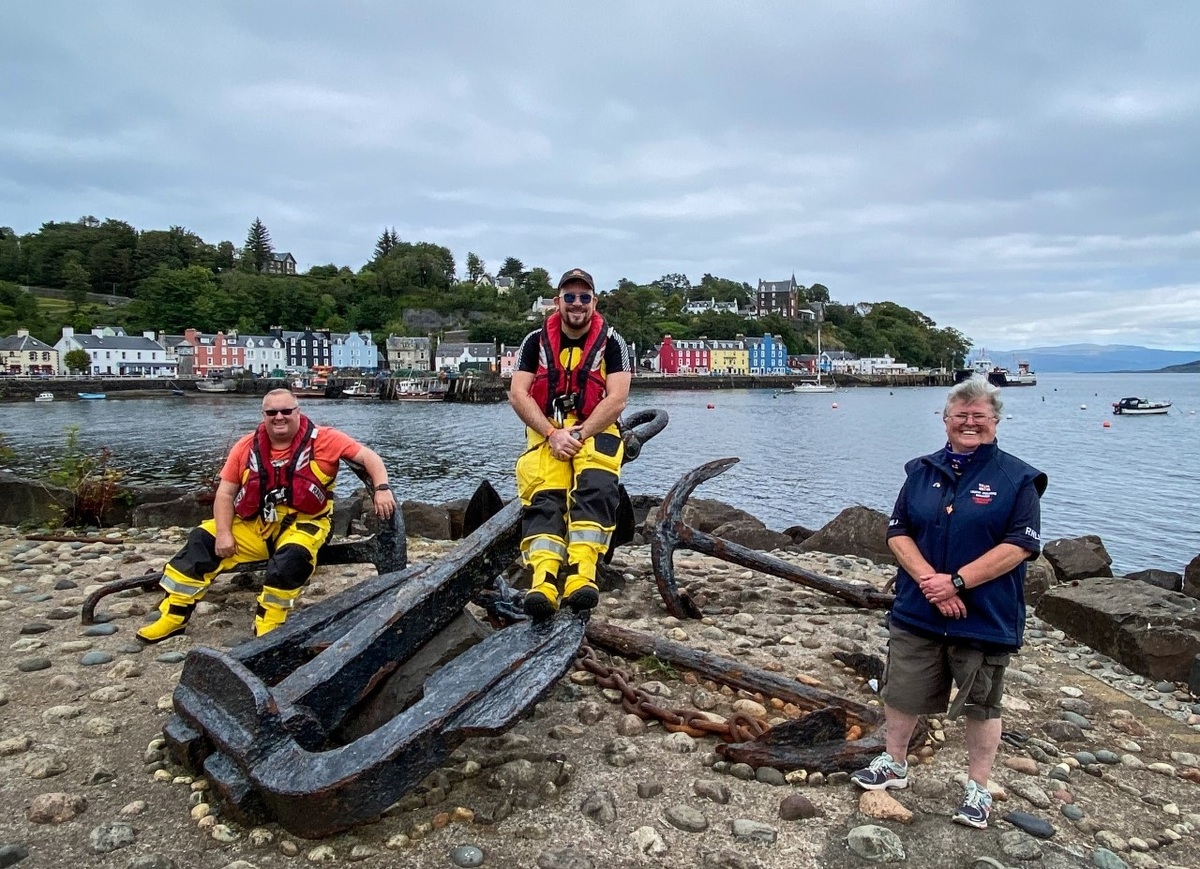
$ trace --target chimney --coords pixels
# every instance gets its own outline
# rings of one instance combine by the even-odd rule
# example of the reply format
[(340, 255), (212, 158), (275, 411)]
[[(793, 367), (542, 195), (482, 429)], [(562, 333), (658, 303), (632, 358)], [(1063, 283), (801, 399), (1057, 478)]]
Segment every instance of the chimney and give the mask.
[(74, 331), (73, 327), (65, 326), (62, 329), (62, 336), (64, 339), (68, 338), (72, 338), (74, 335)]
[(16, 335), (19, 338), (25, 338), (29, 337), (29, 333), (28, 329), (22, 328), (18, 328)]

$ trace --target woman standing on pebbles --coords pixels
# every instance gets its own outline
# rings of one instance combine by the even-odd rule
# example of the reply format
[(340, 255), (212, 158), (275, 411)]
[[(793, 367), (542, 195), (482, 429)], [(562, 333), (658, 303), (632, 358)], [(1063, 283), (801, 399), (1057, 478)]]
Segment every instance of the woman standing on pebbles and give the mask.
[(909, 461), (903, 485), (888, 524), (888, 545), (897, 560), (896, 597), (889, 618), (888, 656), (882, 693), (885, 705), (887, 751), (851, 777), (853, 782), (868, 791), (908, 786), (907, 748), (919, 716), (946, 713), (953, 681), (958, 690), (949, 710), (950, 718), (966, 714), (965, 738), (968, 757), (968, 779), (962, 804), (952, 817), (955, 822), (986, 829), (992, 801), (987, 785), (1001, 737), (1001, 702), (1005, 668), (1022, 643), (1026, 612), (1024, 597), (1025, 563), (1040, 552), (1040, 497), (1047, 485), (1046, 475), (996, 446), (996, 432), (1002, 406), (998, 389), (981, 378), (972, 378), (951, 389), (943, 414), (948, 441), (943, 450)]

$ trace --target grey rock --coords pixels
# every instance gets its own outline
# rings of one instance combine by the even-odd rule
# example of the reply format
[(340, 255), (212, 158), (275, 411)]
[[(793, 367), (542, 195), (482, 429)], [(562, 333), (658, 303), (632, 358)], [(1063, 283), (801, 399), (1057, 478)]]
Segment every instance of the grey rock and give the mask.
[(53, 626), (42, 622), (36, 622), (34, 623), (28, 623), (22, 626), (19, 631), (19, 635), (36, 635), (53, 630)]
[(15, 664), (18, 671), (27, 673), (40, 671), (51, 667), (52, 665), (49, 659), (38, 656), (22, 659)]
[(1049, 809), (1052, 805), (1051, 799), (1040, 786), (1030, 780), (1016, 779), (1006, 786), (1008, 790), (1017, 794), (1039, 809)]
[(735, 763), (730, 765), (729, 770), (729, 774), (735, 778), (746, 781), (752, 781), (755, 777), (755, 769), (748, 764), (744, 763)]
[(125, 869), (177, 869), (177, 865), (175, 861), (167, 856), (162, 854), (155, 853), (136, 857), (129, 861)]
[(81, 657), (79, 662), (81, 666), (95, 666), (110, 663), (115, 659), (110, 653), (99, 650), (94, 650), (86, 653)]
[(1101, 869), (1129, 869), (1128, 864), (1113, 852), (1106, 848), (1100, 847), (1093, 852), (1092, 859), (1094, 865)]
[(1003, 819), (1029, 834), (1040, 838), (1047, 839), (1053, 837), (1056, 831), (1054, 827), (1046, 820), (1024, 812), (1012, 811), (1004, 814)]
[(1052, 720), (1043, 724), (1041, 730), (1057, 742), (1064, 742), (1079, 741), (1083, 739), (1082, 729), (1076, 724), (1063, 720)]
[(572, 847), (570, 847), (557, 851), (546, 851), (538, 855), (535, 860), (538, 869), (595, 869), (596, 864), (594, 860), (582, 851)]
[(714, 780), (698, 779), (693, 782), (693, 791), (697, 796), (722, 805), (728, 804), (730, 797), (729, 789), (722, 783)]
[(1008, 830), (999, 835), (999, 845), (1003, 853), (1008, 857), (1021, 860), (1033, 860), (1040, 859), (1043, 852), (1036, 840), (1020, 830)]
[(1126, 579), (1134, 581), (1140, 581), (1170, 591), (1182, 591), (1183, 585), (1183, 576), (1175, 572), (1152, 568), (1127, 574)]
[(1197, 555), (1186, 567), (1184, 572), (1182, 590), (1183, 594), (1196, 599), (1200, 599), (1200, 555)]
[(108, 822), (93, 829), (89, 835), (89, 842), (92, 849), (95, 853), (102, 854), (108, 853), (133, 844), (137, 839), (133, 828), (130, 824), (123, 822)]
[(886, 544), (886, 529), (888, 518), (884, 513), (859, 505), (845, 509), (836, 517), (801, 543), (799, 548), (803, 551), (816, 551), (840, 555), (861, 556), (879, 564), (895, 564), (895, 559)]
[(20, 844), (11, 843), (0, 846), (0, 869), (5, 869), (16, 864), (25, 859), (28, 855), (28, 849), (24, 846)]
[(872, 862), (901, 862), (907, 858), (900, 838), (890, 830), (876, 825), (862, 825), (851, 829), (846, 840), (851, 851), (860, 857)]
[(1071, 821), (1078, 821), (1082, 819), (1085, 813), (1078, 805), (1072, 804), (1063, 804), (1061, 807), (1061, 813)]
[(735, 839), (749, 841), (764, 844), (773, 844), (778, 836), (778, 831), (772, 826), (752, 820), (739, 818), (732, 821), (731, 826), (732, 833)]
[(450, 858), (454, 865), (466, 869), (473, 869), (482, 865), (484, 860), (484, 855), (481, 849), (473, 845), (460, 845), (453, 848), (450, 852)]
[(1059, 582), (1063, 583), (1095, 577), (1112, 577), (1111, 565), (1112, 561), (1100, 538), (1094, 535), (1086, 535), (1081, 537), (1053, 540), (1046, 544), (1043, 551), (1046, 558), (1052, 566)]
[(120, 629), (114, 624), (109, 623), (105, 624), (97, 624), (88, 626), (83, 630), (82, 635), (86, 637), (105, 636), (115, 634)]
[(617, 814), (614, 794), (607, 791), (596, 791), (587, 796), (581, 805), (581, 812), (592, 821), (601, 825), (606, 825), (616, 820)]
[(1193, 598), (1142, 583), (1133, 583), (1120, 579), (1095, 578), (1082, 582), (1057, 586), (1046, 593), (1038, 604), (1037, 615), (1074, 639), (1114, 659), (1135, 672), (1157, 680), (1188, 681), (1195, 656), (1200, 653), (1200, 613)]
[(663, 786), (656, 782), (643, 782), (637, 784), (637, 792), (640, 799), (650, 799), (663, 793)]
[(702, 832), (708, 828), (708, 822), (703, 813), (698, 810), (684, 804), (678, 804), (668, 808), (664, 813), (665, 820), (675, 828), (688, 832), (697, 833)]
[(764, 767), (757, 768), (755, 774), (755, 778), (758, 782), (772, 786), (785, 786), (786, 780), (782, 772), (772, 767)]
[(179, 651), (168, 651), (155, 657), (154, 661), (166, 664), (174, 664), (183, 662), (186, 657), (186, 653)]
[(1067, 710), (1062, 712), (1060, 716), (1062, 720), (1074, 724), (1083, 730), (1092, 729), (1093, 726), (1089, 720), (1080, 714)]
[(756, 869), (760, 865), (751, 855), (740, 852), (732, 848), (722, 848), (717, 850), (704, 852), (700, 864), (703, 869)]
[(1120, 756), (1114, 752), (1104, 749), (1093, 752), (1097, 762), (1103, 764), (1116, 764), (1120, 763)]

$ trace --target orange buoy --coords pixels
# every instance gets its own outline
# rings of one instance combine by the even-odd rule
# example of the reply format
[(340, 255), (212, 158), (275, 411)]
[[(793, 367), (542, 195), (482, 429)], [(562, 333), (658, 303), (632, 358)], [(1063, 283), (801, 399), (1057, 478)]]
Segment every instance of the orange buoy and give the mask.
[(1111, 427), (1111, 422), (1107, 420), (1106, 420), (1102, 423), (1102, 427), (1107, 428)]
[(837, 409), (838, 407), (838, 405), (835, 401), (831, 406), (832, 409)]
[(710, 403), (708, 404), (707, 405), (707, 409), (714, 409), (715, 407), (715, 405), (711, 403)]

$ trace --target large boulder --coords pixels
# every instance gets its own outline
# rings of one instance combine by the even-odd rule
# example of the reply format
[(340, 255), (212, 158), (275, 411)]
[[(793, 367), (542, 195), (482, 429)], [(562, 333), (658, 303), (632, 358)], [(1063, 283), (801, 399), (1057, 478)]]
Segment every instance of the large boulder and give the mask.
[(1035, 606), (1041, 598), (1057, 581), (1053, 568), (1042, 554), (1037, 559), (1027, 564), (1024, 590), (1026, 602), (1031, 606)]
[(134, 527), (193, 527), (212, 517), (213, 511), (211, 501), (205, 503), (198, 499), (195, 493), (188, 493), (163, 501), (139, 504), (133, 507), (129, 523)]
[(684, 506), (682, 513), (683, 522), (693, 528), (704, 533), (714, 533), (718, 527), (733, 522), (750, 521), (762, 526), (762, 522), (750, 514), (720, 501), (696, 498), (690, 498)]
[(1200, 653), (1200, 602), (1182, 594), (1161, 589), (1143, 582), (1131, 582), (1122, 578), (1095, 578), (1052, 587), (1042, 597), (1037, 607), (1037, 615), (1075, 639), (1115, 659), (1132, 670), (1151, 678), (1186, 682), (1189, 678), (1194, 658)]
[(55, 524), (65, 519), (72, 509), (74, 500), (72, 493), (64, 487), (25, 479), (0, 470), (0, 524), (14, 526)]
[(1186, 566), (1183, 578), (1182, 590), (1183, 594), (1193, 598), (1200, 599), (1200, 555), (1198, 555)]
[(450, 514), (444, 505), (433, 505), (406, 499), (401, 506), (407, 536), (417, 536), (437, 540), (452, 540), (452, 530)]
[(712, 534), (727, 541), (758, 550), (768, 551), (793, 546), (794, 541), (790, 536), (770, 529), (757, 520), (750, 521), (740, 520), (720, 525)]
[(1087, 535), (1077, 538), (1066, 538), (1051, 541), (1044, 546), (1044, 554), (1052, 566), (1059, 582), (1068, 582), (1093, 577), (1112, 577), (1111, 564), (1112, 560), (1099, 537), (1094, 535)]
[(799, 547), (803, 551), (817, 551), (830, 554), (864, 557), (877, 563), (895, 564), (895, 559), (886, 544), (887, 515), (859, 504), (843, 510), (838, 516), (802, 542)]
[(1156, 587), (1171, 591), (1182, 591), (1183, 576), (1175, 572), (1151, 568), (1127, 574), (1125, 579), (1144, 582)]

